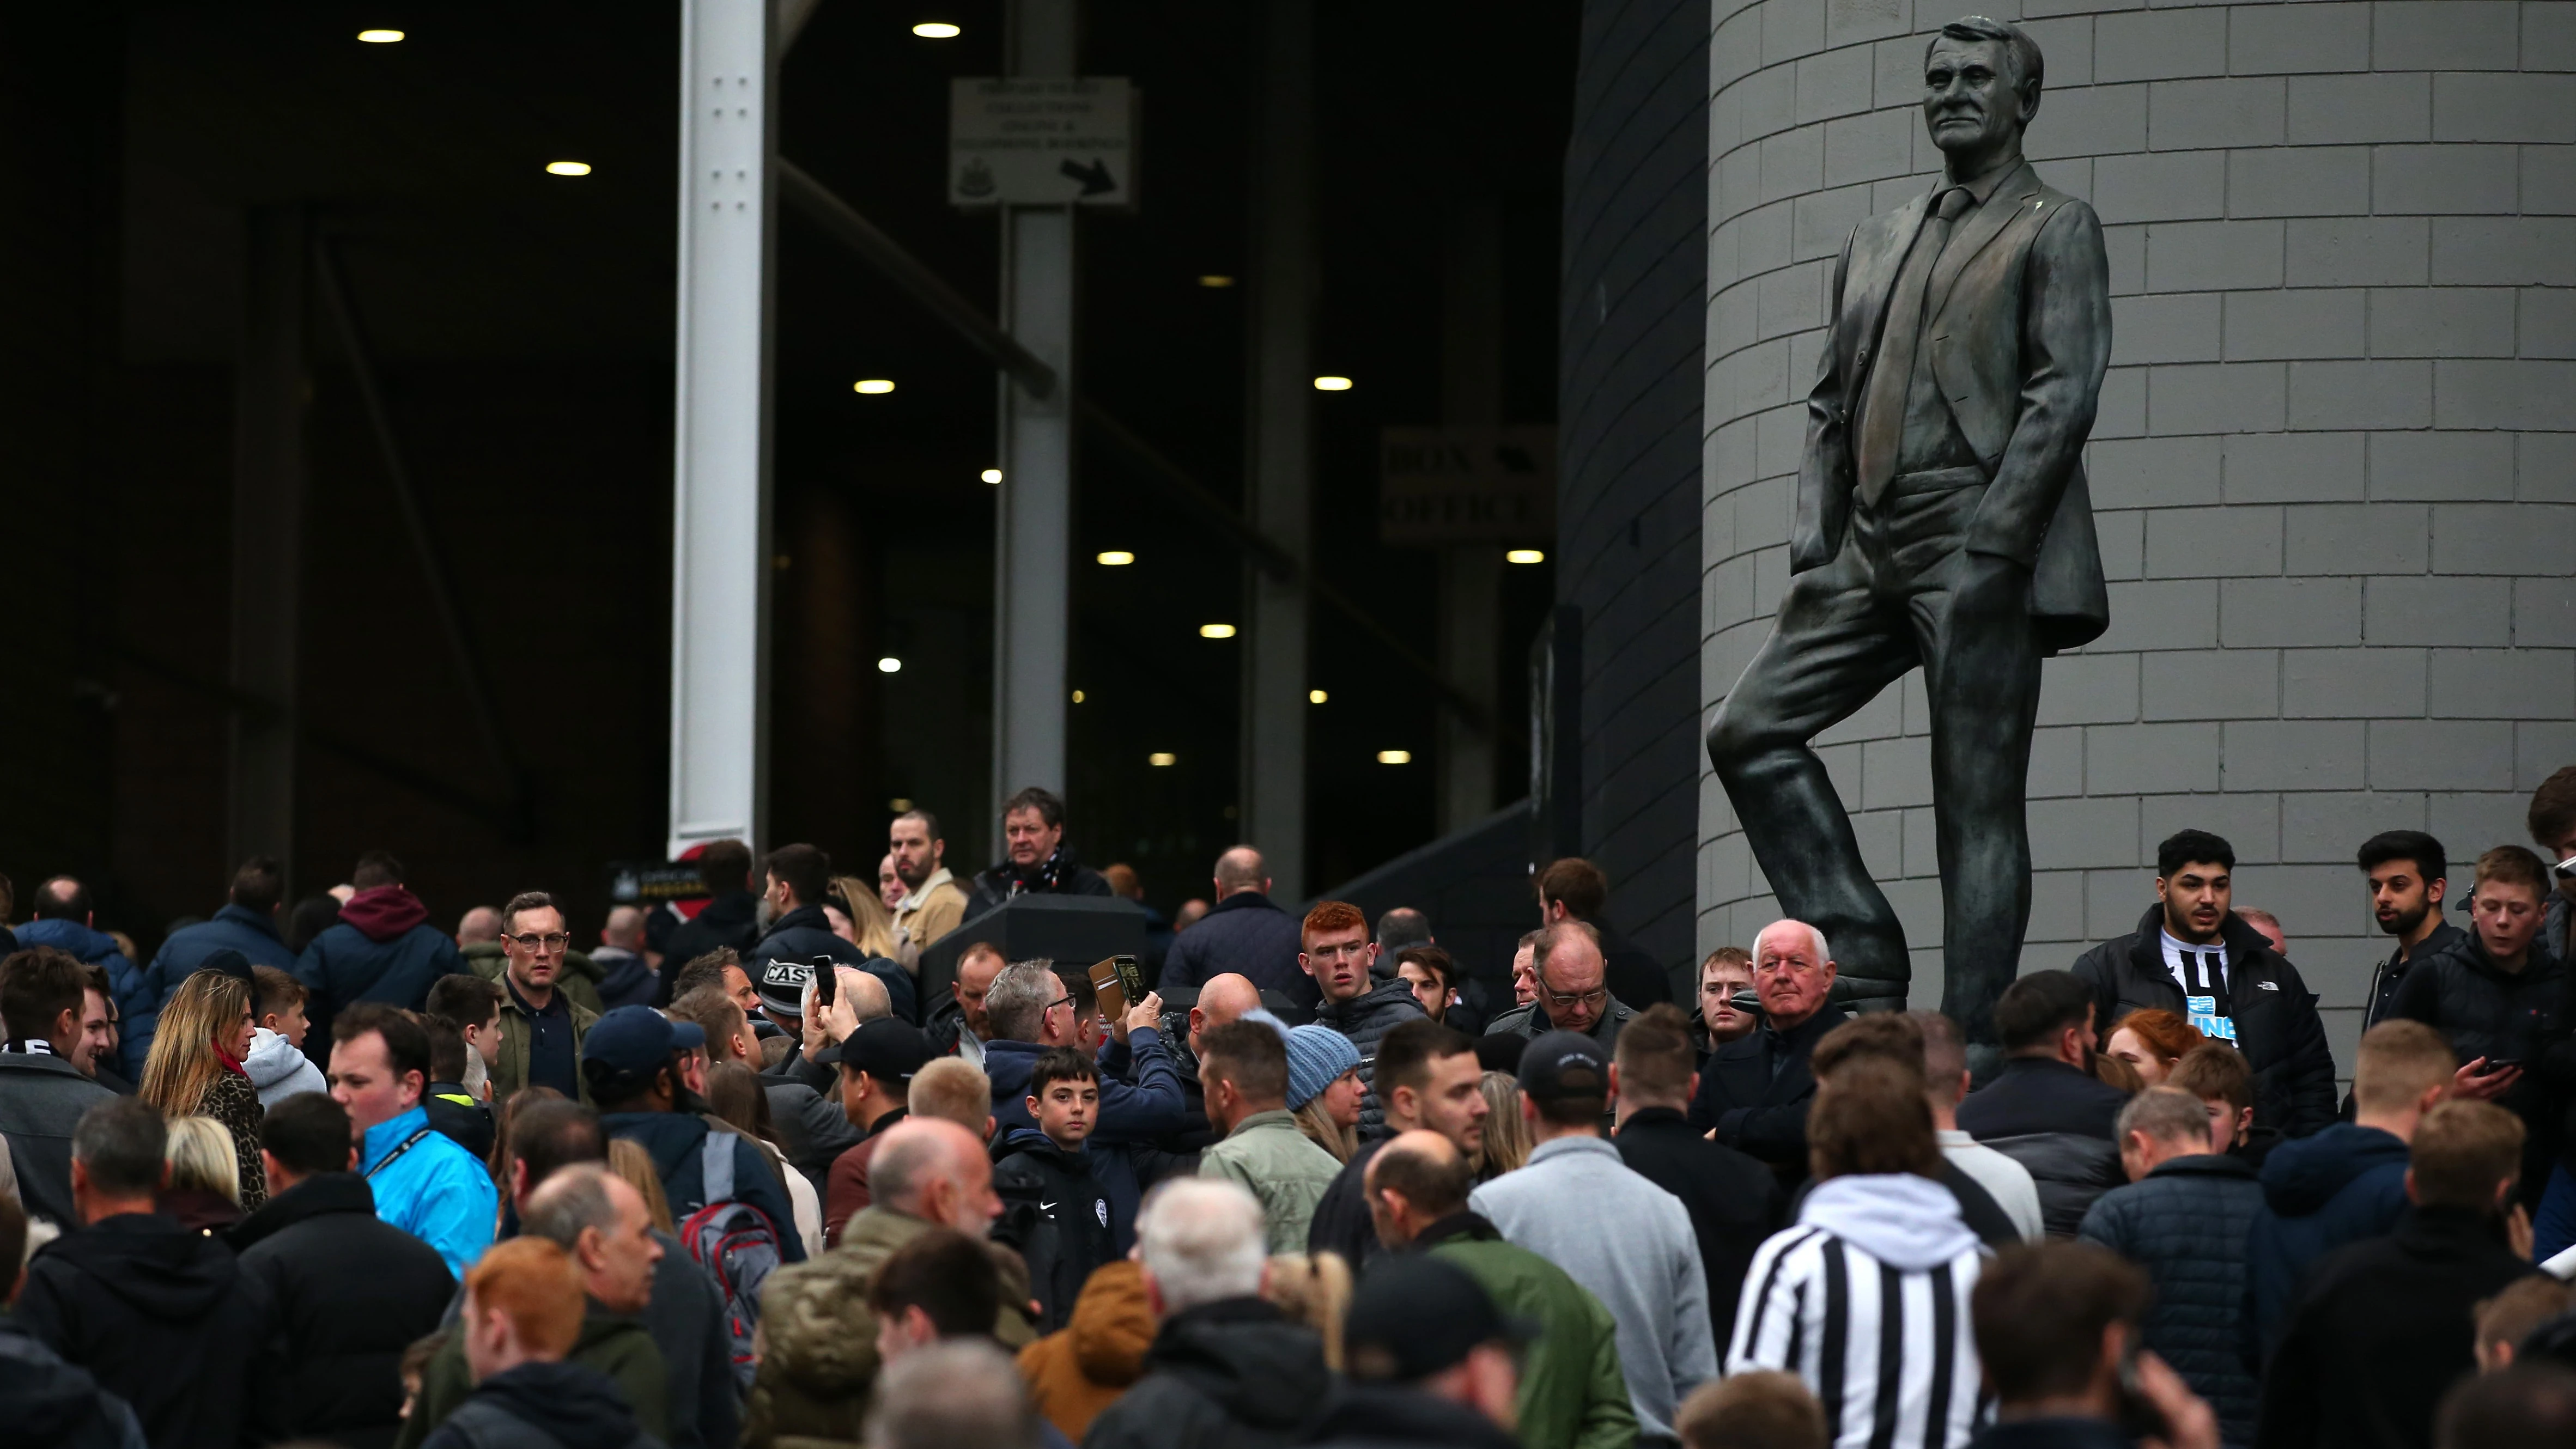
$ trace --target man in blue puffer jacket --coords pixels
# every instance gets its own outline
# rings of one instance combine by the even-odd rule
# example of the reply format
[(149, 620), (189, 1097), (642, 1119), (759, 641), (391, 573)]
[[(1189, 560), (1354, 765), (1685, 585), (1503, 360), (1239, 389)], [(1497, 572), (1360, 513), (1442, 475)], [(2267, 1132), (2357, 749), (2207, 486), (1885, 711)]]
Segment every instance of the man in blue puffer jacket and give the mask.
[[(31, 921), (16, 929), (17, 950), (48, 946), (71, 955), (84, 964), (106, 968), (120, 1019), (131, 1020), (145, 1004), (142, 975), (120, 949), (114, 938), (93, 928), (92, 904), (85, 887), (71, 876), (56, 876), (39, 885), (30, 899)], [(130, 1044), (121, 1054), (128, 1080), (139, 1080), (143, 1058)]]
[(2217, 1413), (2224, 1442), (2233, 1449), (2252, 1445), (2259, 1406), (2259, 1381), (2240, 1355), (2248, 1231), (2262, 1194), (2251, 1166), (2241, 1158), (2215, 1153), (2206, 1108), (2186, 1091), (2159, 1087), (2143, 1092), (2123, 1109), (2115, 1126), (2129, 1183), (2101, 1195), (2085, 1213), (2077, 1237), (2106, 1246), (2146, 1270), (2156, 1290), (2140, 1329), (2140, 1342), (2171, 1366)]
[(2243, 1347), (2247, 1364), (2267, 1360), (2289, 1318), (2309, 1267), (2339, 1246), (2389, 1233), (2408, 1204), (2405, 1182), (2411, 1139), (2422, 1114), (2444, 1098), (2456, 1071), (2455, 1054), (2438, 1031), (2420, 1022), (2403, 1019), (2379, 1023), (2363, 1035), (2355, 1060), (2355, 1122), (2334, 1125), (2312, 1136), (2280, 1142), (2266, 1157), (2260, 1178), (2265, 1198), (2248, 1234), (2248, 1340)]
[(442, 976), (468, 972), (453, 939), (428, 924), (428, 908), (404, 886), (404, 866), (386, 851), (370, 851), (360, 857), (350, 877), (356, 893), (341, 907), (338, 923), (316, 935), (292, 970), (311, 994), (306, 1005), (310, 1028), (303, 1048), (308, 1057), (328, 1068), (333, 1017), (340, 1009), (361, 1001), (380, 1002), (412, 1011), (422, 1009), (430, 986)]
[(171, 933), (140, 977), (139, 1001), (131, 1007), (120, 1002), (123, 1051), (130, 1078), (138, 1079), (156, 1030), (158, 1014), (182, 981), (202, 967), (216, 950), (235, 950), (254, 967), (265, 966), (291, 972), (297, 961), (280, 937), (275, 921), (284, 893), (283, 869), (274, 857), (254, 856), (243, 862), (233, 877), (226, 904), (212, 919)]

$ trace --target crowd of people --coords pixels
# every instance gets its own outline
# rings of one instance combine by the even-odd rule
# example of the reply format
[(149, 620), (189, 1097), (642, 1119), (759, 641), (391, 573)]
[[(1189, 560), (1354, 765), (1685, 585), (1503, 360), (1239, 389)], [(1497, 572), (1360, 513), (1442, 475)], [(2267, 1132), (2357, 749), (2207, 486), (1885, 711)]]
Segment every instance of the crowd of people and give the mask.
[(1555, 1449), (2051, 1449), (2051, 1445), (2500, 1447), (2576, 1443), (2576, 766), (2532, 797), (2528, 848), (2499, 844), (2461, 873), (2431, 835), (2396, 829), (2360, 843), (2355, 861), (2392, 954), (2372, 971), (2348, 1088), (2278, 920), (2234, 902), (2230, 843), (2193, 829), (2164, 841), (2137, 929), (2011, 984), (1984, 1019), (1842, 1009), (1828, 933), (1783, 919), (1677, 981), (1604, 921), (1609, 881), (1581, 859), (1536, 872), (1537, 919), (1508, 965), (1457, 960), (1420, 910), (1279, 904), (1254, 846), (1218, 858), (1209, 901), (1149, 919), (1141, 997), (1076, 961), (1011, 960), (979, 922), (1026, 894), (1137, 895), (1133, 872), (1075, 861), (1058, 798), (1031, 788), (1004, 806), (1005, 861), (961, 881), (928, 812), (897, 817), (875, 875), (842, 875), (816, 846), (706, 845), (694, 910), (617, 908), (581, 950), (564, 903), (531, 889), (438, 928), (392, 854), (367, 852), (338, 891), (288, 910), (277, 861), (244, 861), (214, 917), (172, 928), (148, 959), (98, 921), (80, 881), (43, 881), (19, 925), (0, 881), (0, 1436), (10, 1443), (188, 1449), (299, 1443), (389, 1449), (961, 1449), (1457, 1445)]

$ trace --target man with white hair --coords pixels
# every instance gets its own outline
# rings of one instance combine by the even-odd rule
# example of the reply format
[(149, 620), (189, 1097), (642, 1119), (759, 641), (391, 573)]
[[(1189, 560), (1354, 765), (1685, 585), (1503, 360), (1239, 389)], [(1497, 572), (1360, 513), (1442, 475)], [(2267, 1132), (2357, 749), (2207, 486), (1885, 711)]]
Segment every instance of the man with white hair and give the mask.
[(1849, 1015), (1830, 1003), (1837, 970), (1824, 934), (1810, 923), (1784, 918), (1763, 928), (1753, 945), (1753, 977), (1762, 1020), (1758, 1029), (1716, 1051), (1703, 1066), (1690, 1112), (1691, 1126), (1770, 1165), (1790, 1191), (1808, 1176), (1807, 1109), (1817, 1087), (1808, 1062), (1815, 1044)]
[(1144, 1204), (1138, 1231), (1139, 1255), (1148, 1304), (1160, 1323), (1138, 1381), (1092, 1423), (1083, 1449), (1212, 1449), (1245, 1441), (1286, 1442), (1327, 1404), (1333, 1381), (1316, 1334), (1287, 1318), (1260, 1295), (1268, 1271), (1262, 1210), (1250, 1192), (1220, 1179), (1181, 1179), (1158, 1189)]
[[(775, 1271), (764, 1288), (762, 1324), (766, 1343), (748, 1408), (743, 1441), (759, 1446), (789, 1435), (860, 1442), (864, 1436), (864, 1417), (879, 1370), (877, 1322), (867, 1302), (876, 1271), (896, 1250), (933, 1228), (947, 1227), (981, 1240), (1000, 1209), (984, 1144), (965, 1128), (938, 1117), (910, 1117), (884, 1134), (869, 1159), (870, 1205), (849, 1218), (837, 1247), (817, 1258)], [(1036, 1338), (1023, 1309), (1030, 1296), (1026, 1270), (1018, 1255), (997, 1247), (992, 1250), (1005, 1287), (994, 1337), (1013, 1352)]]

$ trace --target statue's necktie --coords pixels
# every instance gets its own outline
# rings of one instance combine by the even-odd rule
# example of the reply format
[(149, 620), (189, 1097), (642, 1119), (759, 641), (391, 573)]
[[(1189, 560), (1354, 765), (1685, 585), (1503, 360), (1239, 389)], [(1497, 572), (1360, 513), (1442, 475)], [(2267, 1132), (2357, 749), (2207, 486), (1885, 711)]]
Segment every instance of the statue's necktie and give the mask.
[(1907, 394), (1916, 357), (1929, 277), (1948, 239), (1953, 222), (1974, 204), (1973, 194), (1963, 187), (1951, 187), (1939, 194), (1929, 208), (1892, 290), (1874, 364), (1869, 365), (1858, 450), (1859, 489), (1864, 502), (1875, 507), (1895, 473), (1904, 426)]

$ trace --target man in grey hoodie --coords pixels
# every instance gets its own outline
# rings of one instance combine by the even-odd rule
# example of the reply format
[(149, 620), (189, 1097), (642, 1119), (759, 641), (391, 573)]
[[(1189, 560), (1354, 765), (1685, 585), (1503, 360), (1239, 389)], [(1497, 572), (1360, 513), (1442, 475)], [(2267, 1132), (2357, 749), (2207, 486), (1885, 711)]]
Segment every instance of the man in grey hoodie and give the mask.
[(1682, 1200), (1626, 1166), (1617, 1148), (1602, 1136), (1601, 1123), (1611, 1097), (1609, 1054), (1591, 1037), (1553, 1030), (1534, 1039), (1522, 1054), (1519, 1073), (1523, 1115), (1536, 1144), (1524, 1167), (1485, 1184), (1470, 1194), (1469, 1206), (1513, 1244), (1547, 1259), (1600, 1300), (1615, 1321), (1617, 1344), (1641, 1443), (1678, 1443), (1673, 1427), (1678, 1404), (1697, 1386), (1718, 1376), (1704, 1269), (1694, 1228)]
[(1967, 1442), (1976, 1427), (1981, 1378), (1968, 1302), (1984, 1262), (1984, 1247), (1961, 1218), (1956, 1197), (1936, 1180), (1943, 1161), (1920, 1077), (1885, 1059), (1861, 1058), (1842, 1063), (1819, 1088), (1809, 1117), (1808, 1139), (1816, 1184), (1801, 1204), (1797, 1223), (1768, 1239), (1750, 1265), (1726, 1361), (1726, 1371), (1779, 1370), (1804, 1377), (1823, 1407), (1830, 1444)]

